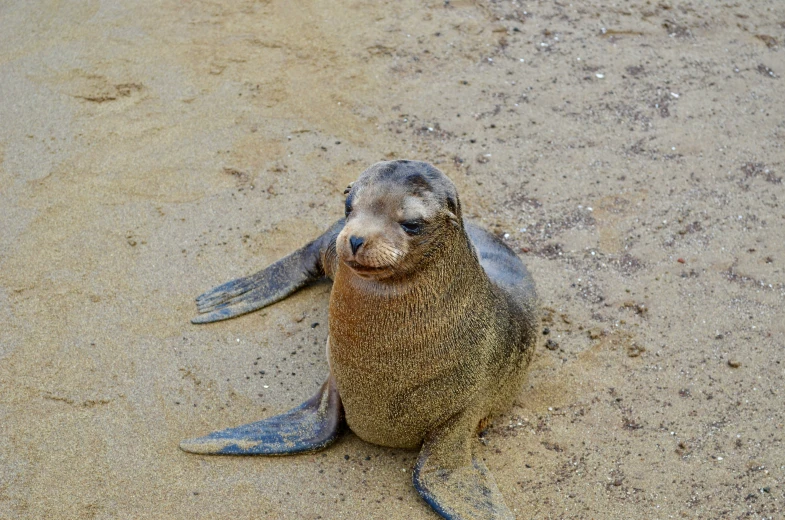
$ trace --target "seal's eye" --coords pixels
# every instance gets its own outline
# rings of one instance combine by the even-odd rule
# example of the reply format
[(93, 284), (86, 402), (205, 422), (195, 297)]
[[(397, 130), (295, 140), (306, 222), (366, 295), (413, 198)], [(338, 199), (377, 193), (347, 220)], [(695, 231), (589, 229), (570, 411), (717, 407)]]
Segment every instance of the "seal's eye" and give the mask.
[(418, 235), (422, 232), (423, 228), (423, 223), (420, 221), (406, 221), (400, 223), (401, 226), (406, 233), (410, 235)]
[(349, 218), (348, 217), (349, 215), (352, 211), (353, 207), (353, 201), (354, 197), (352, 193), (349, 193), (345, 200), (345, 217)]

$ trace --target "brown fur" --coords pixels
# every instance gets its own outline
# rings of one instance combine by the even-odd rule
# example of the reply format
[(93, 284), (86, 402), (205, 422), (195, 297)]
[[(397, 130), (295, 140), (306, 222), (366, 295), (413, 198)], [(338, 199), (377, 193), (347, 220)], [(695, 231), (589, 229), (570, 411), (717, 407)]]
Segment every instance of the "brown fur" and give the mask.
[[(429, 189), (418, 182), (410, 186), (397, 179), (385, 180), (378, 165), (366, 171), (353, 188), (352, 211), (336, 241), (336, 258), (331, 263), (335, 270), (330, 305), (329, 357), (331, 372), (336, 379), (350, 429), (365, 440), (386, 446), (417, 448), (429, 433), (456, 415), (464, 416), (472, 435), (482, 419), (505, 408), (522, 386), (535, 341), (535, 316), (530, 312), (533, 306), (517, 307), (505, 291), (489, 279), (466, 232), (459, 214), (452, 213), (445, 202), (450, 197), (457, 201), (454, 186), (441, 174)], [(401, 229), (400, 220), (422, 218), (426, 232), (410, 237)], [(354, 255), (349, 244), (350, 236), (362, 236), (366, 242)], [(366, 265), (382, 269), (369, 274), (361, 270)], [(467, 450), (461, 458), (467, 463), (472, 459)], [(359, 263), (359, 273), (351, 266)]]

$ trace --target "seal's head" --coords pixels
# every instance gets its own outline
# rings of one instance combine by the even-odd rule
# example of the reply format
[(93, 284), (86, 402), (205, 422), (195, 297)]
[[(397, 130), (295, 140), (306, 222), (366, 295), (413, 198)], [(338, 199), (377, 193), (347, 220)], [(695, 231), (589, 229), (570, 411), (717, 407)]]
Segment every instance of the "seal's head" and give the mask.
[(400, 160), (378, 163), (365, 170), (357, 181), (346, 189), (346, 224), (337, 238), (337, 250), (340, 261), (362, 278), (380, 280), (404, 276), (415, 269), (420, 269), (430, 260), (437, 257), (453, 234), (461, 232), (463, 227), (459, 200), (455, 186), (442, 172), (426, 162)]

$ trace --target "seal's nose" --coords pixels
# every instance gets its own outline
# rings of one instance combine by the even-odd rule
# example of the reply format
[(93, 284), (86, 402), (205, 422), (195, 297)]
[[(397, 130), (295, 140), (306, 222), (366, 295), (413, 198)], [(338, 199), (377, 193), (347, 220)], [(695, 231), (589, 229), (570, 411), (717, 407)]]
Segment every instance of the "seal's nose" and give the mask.
[(357, 255), (356, 254), (358, 250), (364, 243), (364, 239), (360, 237), (355, 236), (351, 236), (349, 239), (350, 244), (353, 255)]

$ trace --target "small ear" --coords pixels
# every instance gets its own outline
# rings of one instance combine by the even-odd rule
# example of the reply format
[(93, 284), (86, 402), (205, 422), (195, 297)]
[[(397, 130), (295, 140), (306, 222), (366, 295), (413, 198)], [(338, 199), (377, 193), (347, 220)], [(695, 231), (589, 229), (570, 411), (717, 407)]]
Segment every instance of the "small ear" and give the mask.
[(348, 194), (351, 190), (353, 186), (355, 183), (353, 182), (351, 183), (350, 183), (344, 191), (344, 195)]
[(447, 208), (446, 212), (449, 219), (456, 225), (460, 227), (462, 219), (461, 214), (462, 213), (460, 201), (457, 194), (455, 196), (449, 195), (446, 202)]

